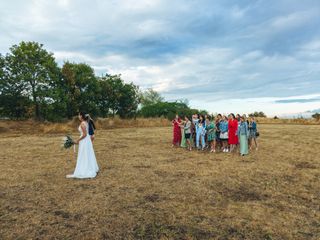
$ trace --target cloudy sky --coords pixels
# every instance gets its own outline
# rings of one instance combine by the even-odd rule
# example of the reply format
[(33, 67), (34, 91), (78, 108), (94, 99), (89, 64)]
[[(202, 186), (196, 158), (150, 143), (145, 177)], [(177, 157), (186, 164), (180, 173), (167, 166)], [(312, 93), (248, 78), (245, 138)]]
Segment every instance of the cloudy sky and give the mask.
[(44, 44), (45, 48), (53, 53), (60, 66), (64, 61), (85, 62), (93, 67), (98, 75), (106, 73), (121, 73), (125, 81), (137, 84), (143, 88), (153, 88), (161, 93), (167, 100), (188, 99), (191, 106), (215, 112), (231, 112), (248, 113), (256, 110), (263, 111), (271, 116), (292, 113), (296, 113), (320, 108), (320, 0), (240, 0), (111, 0), (12, 0), (8, 1), (0, 0), (0, 53), (4, 54), (8, 52), (11, 45), (24, 41), (36, 41)]

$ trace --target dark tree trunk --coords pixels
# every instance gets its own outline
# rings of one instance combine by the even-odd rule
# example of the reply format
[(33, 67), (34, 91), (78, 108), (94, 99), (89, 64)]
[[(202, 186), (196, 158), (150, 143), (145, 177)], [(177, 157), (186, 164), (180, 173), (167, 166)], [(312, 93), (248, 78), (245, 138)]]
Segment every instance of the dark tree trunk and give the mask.
[(34, 116), (35, 120), (40, 120), (40, 107), (38, 101), (37, 103), (37, 98), (35, 90), (35, 86), (32, 85), (32, 94), (33, 102), (35, 109), (35, 114)]
[(40, 107), (38, 102), (37, 101), (36, 96), (33, 96), (33, 100), (35, 108), (35, 118), (36, 120), (40, 120)]

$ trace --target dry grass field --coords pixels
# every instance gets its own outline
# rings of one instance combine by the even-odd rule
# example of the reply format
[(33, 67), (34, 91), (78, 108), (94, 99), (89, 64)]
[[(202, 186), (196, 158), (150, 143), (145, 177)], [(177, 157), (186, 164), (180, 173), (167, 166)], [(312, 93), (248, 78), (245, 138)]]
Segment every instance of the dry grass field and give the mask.
[(264, 125), (260, 124), (260, 149), (245, 157), (227, 153), (188, 152), (183, 149), (171, 149), (171, 129), (167, 127), (129, 128), (102, 130), (98, 131), (94, 145), (101, 171), (96, 179), (86, 180), (65, 179), (65, 175), (72, 172), (75, 166), (73, 152), (60, 149), (62, 133), (33, 133), (14, 131), (1, 131), (0, 136), (1, 153), (0, 158), (1, 171), (0, 178), (0, 239), (267, 239), (320, 239), (320, 125)]

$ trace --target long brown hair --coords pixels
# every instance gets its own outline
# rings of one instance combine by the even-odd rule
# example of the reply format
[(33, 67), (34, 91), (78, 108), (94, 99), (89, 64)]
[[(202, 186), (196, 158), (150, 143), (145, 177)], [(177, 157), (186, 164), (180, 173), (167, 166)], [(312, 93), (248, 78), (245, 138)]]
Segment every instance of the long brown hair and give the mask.
[(83, 120), (88, 121), (88, 117), (85, 112), (79, 112), (79, 114)]

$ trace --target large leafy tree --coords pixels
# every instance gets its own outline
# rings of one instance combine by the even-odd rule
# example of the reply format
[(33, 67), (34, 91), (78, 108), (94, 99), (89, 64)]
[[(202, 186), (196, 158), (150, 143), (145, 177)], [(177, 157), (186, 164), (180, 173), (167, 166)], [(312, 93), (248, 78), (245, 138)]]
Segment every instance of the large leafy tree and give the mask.
[(58, 72), (57, 75), (56, 81), (53, 81), (50, 85), (50, 89), (48, 89), (47, 94), (47, 95), (51, 97), (47, 97), (45, 102), (43, 103), (41, 107), (42, 109), (41, 113), (42, 113), (44, 119), (48, 120), (53, 121), (61, 120), (66, 118), (67, 106), (67, 96), (65, 93), (65, 84), (63, 80), (61, 72)]
[(98, 104), (100, 108), (100, 112), (105, 118), (110, 111), (113, 117), (117, 114), (121, 117), (130, 117), (135, 116), (137, 111), (138, 105), (140, 101), (139, 94), (139, 88), (132, 83), (129, 84), (124, 82), (121, 78), (121, 75), (111, 75), (107, 74), (103, 77), (99, 78), (100, 91)]
[(99, 108), (97, 104), (99, 97), (99, 84), (97, 79), (94, 74), (94, 70), (88, 65), (84, 63), (74, 63), (66, 62), (63, 66), (61, 71), (64, 83), (64, 90), (66, 98), (67, 112), (67, 117), (70, 118), (76, 114), (79, 110), (88, 112), (94, 115), (99, 115)]
[(77, 83), (76, 82), (76, 72), (75, 67), (76, 69), (76, 64), (71, 64), (73, 63), (65, 62), (61, 70), (62, 75), (64, 83), (63, 82), (64, 88), (66, 107), (66, 112), (67, 116), (69, 119), (73, 117), (75, 115), (79, 108), (79, 103), (78, 101), (80, 97), (80, 90)]
[(119, 98), (119, 100), (118, 113), (120, 117), (125, 118), (132, 117), (136, 117), (137, 109), (140, 102), (139, 94), (139, 90), (138, 86), (137, 86), (132, 83), (128, 84), (124, 83), (122, 87), (121, 94)]
[(101, 88), (100, 89), (100, 101), (99, 99), (100, 104), (99, 104), (102, 109), (99, 111), (104, 112), (104, 115), (109, 113), (111, 110), (111, 113), (113, 117), (116, 115), (119, 108), (119, 100), (121, 96), (122, 86), (123, 88), (123, 82), (120, 75), (112, 75), (106, 74), (105, 76), (99, 79)]
[(42, 118), (41, 111), (41, 106), (45, 106), (48, 102), (52, 102), (50, 92), (55, 81), (57, 81), (59, 74), (59, 70), (52, 53), (47, 52), (43, 47), (43, 45), (35, 42), (22, 42), (18, 45), (13, 45), (10, 49), (10, 53), (7, 54), (5, 58), (5, 80), (4, 87), (5, 91), (13, 93), (14, 91), (17, 95), (27, 97), (31, 99), (34, 111), (34, 117), (38, 120)]
[(103, 78), (98, 78), (98, 86), (99, 92), (98, 94), (97, 105), (99, 109), (100, 116), (103, 117), (108, 117), (110, 110), (111, 106), (110, 101), (110, 97), (107, 93), (111, 92), (110, 91), (110, 85), (108, 81), (107, 82), (105, 77), (101, 77)]
[(0, 111), (0, 115), (4, 117), (8, 117), (16, 119), (28, 117), (28, 113), (30, 109), (31, 102), (26, 91), (25, 90), (26, 86), (25, 82), (22, 81), (20, 77), (15, 75), (15, 66), (8, 64), (8, 58), (0, 55)]

